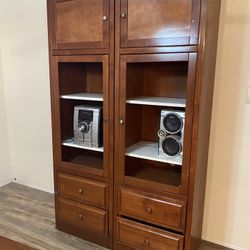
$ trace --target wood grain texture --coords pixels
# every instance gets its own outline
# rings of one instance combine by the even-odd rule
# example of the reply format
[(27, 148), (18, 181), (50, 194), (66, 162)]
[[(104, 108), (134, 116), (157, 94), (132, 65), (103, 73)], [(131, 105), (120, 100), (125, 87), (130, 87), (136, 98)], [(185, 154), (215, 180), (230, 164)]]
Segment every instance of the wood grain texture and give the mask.
[(17, 242), (10, 240), (0, 236), (0, 250), (33, 250), (35, 249), (28, 246), (26, 246)]
[(121, 47), (138, 47), (161, 46), (186, 45), (193, 44), (197, 44), (199, 20), (199, 8), (200, 0), (178, 0), (174, 1), (168, 0), (153, 0), (155, 1), (147, 0), (121, 0), (121, 16), (120, 20), (121, 26)]
[(189, 184), (189, 202), (187, 216), (185, 250), (195, 250), (197, 249), (202, 235), (203, 213), (205, 194), (208, 153), (209, 145), (212, 105), (213, 95), (217, 48), (220, 10), (221, 0), (203, 0), (201, 12), (200, 42), (198, 56), (197, 72), (195, 88), (195, 100), (191, 152), (191, 158)]
[(183, 241), (184, 237), (176, 234), (171, 233), (138, 223), (132, 222), (128, 220), (119, 218), (117, 219), (118, 227), (118, 240), (125, 245), (134, 249), (138, 249), (157, 250), (161, 249), (162, 250), (183, 250)]
[[(54, 49), (89, 49), (96, 48), (101, 49), (108, 48), (109, 34), (109, 24), (110, 20), (109, 15), (109, 0), (75, 0), (65, 1), (49, 0), (48, 2), (49, 18), (49, 26), (52, 31), (53, 29), (51, 40), (51, 47)], [(105, 20), (102, 18), (105, 16)]]
[[(0, 250), (30, 250), (34, 249), (49, 250), (105, 250), (107, 249), (91, 243), (61, 232), (55, 229), (54, 196), (51, 194), (27, 187), (19, 184), (12, 183), (0, 188), (0, 208), (1, 212), (0, 221)], [(202, 242), (198, 250), (230, 250), (230, 249), (206, 242)]]
[[(54, 196), (50, 194), (23, 186), (15, 183), (12, 183), (0, 188), (0, 208), (1, 212), (0, 221), (0, 235), (34, 248), (44, 250), (87, 250), (104, 250), (104, 248), (62, 232), (57, 230), (55, 227)], [(9, 250), (7, 247), (2, 250)]]
[(161, 197), (154, 196), (150, 196), (147, 194), (139, 192), (129, 189), (121, 188), (120, 195), (119, 203), (120, 207), (120, 214), (147, 222), (152, 224), (161, 226), (165, 228), (172, 229), (180, 232), (184, 232), (186, 206), (185, 202), (176, 200), (168, 199)]
[(106, 208), (107, 206), (106, 198), (107, 196), (107, 185), (104, 183), (98, 182), (91, 180), (74, 176), (70, 175), (60, 174), (58, 174), (58, 185), (59, 195), (63, 196), (70, 199), (77, 201), (81, 201), (87, 204), (95, 206), (101, 208)]

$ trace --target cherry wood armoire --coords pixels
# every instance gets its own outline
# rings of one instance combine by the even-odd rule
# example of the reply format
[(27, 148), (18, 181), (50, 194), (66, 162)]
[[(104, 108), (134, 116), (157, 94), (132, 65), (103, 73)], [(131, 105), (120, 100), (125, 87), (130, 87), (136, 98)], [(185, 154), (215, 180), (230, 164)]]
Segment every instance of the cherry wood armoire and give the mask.
[[(182, 250), (197, 250), (201, 238), (211, 115), (220, 6), (220, 0), (47, 0), (48, 10), (49, 42), (53, 139), (56, 223), (56, 228), (111, 249)], [(102, 144), (95, 146), (75, 142), (75, 107), (100, 107), (98, 137), (102, 136)], [(181, 140), (179, 157), (160, 156), (161, 117), (163, 112), (176, 112), (184, 116), (181, 135)], [(92, 127), (87, 133), (92, 136), (96, 136)]]

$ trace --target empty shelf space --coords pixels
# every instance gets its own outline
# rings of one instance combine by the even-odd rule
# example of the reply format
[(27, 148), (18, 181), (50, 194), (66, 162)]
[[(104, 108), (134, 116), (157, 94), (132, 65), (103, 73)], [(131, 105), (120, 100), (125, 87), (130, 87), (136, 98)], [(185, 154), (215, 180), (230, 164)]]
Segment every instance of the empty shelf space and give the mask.
[(94, 101), (103, 101), (103, 96), (102, 94), (94, 93), (75, 93), (73, 94), (61, 95), (61, 99), (77, 100)]
[(158, 97), (154, 97), (138, 96), (140, 97), (136, 97), (128, 99), (127, 102), (129, 104), (145, 105), (156, 106), (163, 106), (172, 107), (185, 108), (186, 106), (186, 99), (184, 98), (174, 98)]
[(103, 169), (103, 159), (98, 158), (96, 157), (85, 155), (79, 155), (70, 161), (70, 163), (86, 166), (90, 168), (93, 168), (101, 170)]
[(166, 171), (165, 169), (155, 168), (139, 167), (141, 168), (137, 168), (132, 174), (130, 174), (131, 177), (148, 181), (160, 183), (169, 185), (174, 186), (180, 186), (181, 180), (181, 173), (179, 173), (175, 171), (169, 171), (171, 170)]
[(126, 156), (128, 156), (136, 158), (149, 160), (176, 165), (182, 165), (182, 158), (181, 156), (175, 157), (169, 157), (165, 156), (163, 157), (159, 155), (158, 147), (158, 143), (143, 141), (139, 141), (139, 142), (129, 147), (126, 152)]
[(98, 148), (94, 147), (89, 147), (80, 145), (75, 143), (73, 139), (72, 137), (72, 139), (68, 139), (63, 141), (62, 144), (64, 146), (66, 146), (76, 148), (89, 150), (91, 151), (102, 152), (104, 151), (103, 147)]

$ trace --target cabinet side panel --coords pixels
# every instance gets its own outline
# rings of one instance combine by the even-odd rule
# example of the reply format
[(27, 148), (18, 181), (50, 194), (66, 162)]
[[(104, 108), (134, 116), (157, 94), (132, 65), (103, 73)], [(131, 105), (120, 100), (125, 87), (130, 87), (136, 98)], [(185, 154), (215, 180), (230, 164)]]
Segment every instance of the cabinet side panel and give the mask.
[(210, 125), (211, 121), (212, 105), (214, 85), (218, 34), (220, 7), (221, 0), (202, 0), (201, 17), (200, 40), (199, 44), (198, 59), (195, 96), (194, 116), (191, 157), (191, 164), (189, 186), (189, 201), (187, 214), (185, 250), (193, 250), (197, 249), (201, 238), (205, 193), (208, 155), (210, 134)]

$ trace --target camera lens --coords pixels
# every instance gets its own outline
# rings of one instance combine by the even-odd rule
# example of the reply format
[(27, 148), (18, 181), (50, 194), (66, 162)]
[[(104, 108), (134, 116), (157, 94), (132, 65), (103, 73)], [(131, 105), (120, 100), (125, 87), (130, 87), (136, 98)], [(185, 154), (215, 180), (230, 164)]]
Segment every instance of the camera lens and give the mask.
[(166, 137), (162, 143), (162, 148), (163, 150), (167, 155), (172, 157), (175, 156), (179, 155), (181, 153), (182, 147), (180, 143), (177, 139), (178, 138), (176, 138), (172, 136), (167, 136), (169, 137)]
[(169, 113), (165, 118), (164, 117), (163, 124), (166, 130), (169, 134), (175, 134), (180, 132), (182, 128), (183, 124), (183, 122), (181, 118), (178, 114), (173, 113)]

